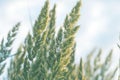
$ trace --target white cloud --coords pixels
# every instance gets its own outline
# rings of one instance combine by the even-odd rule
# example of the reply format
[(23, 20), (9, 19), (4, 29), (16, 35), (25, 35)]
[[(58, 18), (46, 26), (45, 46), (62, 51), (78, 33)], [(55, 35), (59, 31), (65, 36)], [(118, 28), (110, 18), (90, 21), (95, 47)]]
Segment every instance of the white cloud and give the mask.
[[(76, 40), (77, 42), (77, 47), (76, 58), (76, 62), (80, 60), (78, 60), (82, 55), (82, 57), (87, 56), (85, 55), (95, 47), (97, 47), (95, 46), (99, 47), (101, 46), (97, 46), (95, 42), (96, 38), (97, 40), (96, 36), (97, 38), (101, 33), (105, 33), (107, 30), (108, 21), (109, 21), (107, 17), (107, 16), (104, 15), (105, 5), (102, 3), (96, 1), (95, 3), (94, 1), (94, 4), (85, 5), (90, 7), (88, 8), (87, 9), (91, 12), (87, 13), (89, 14), (86, 18), (85, 16), (86, 21), (85, 23), (81, 23), (85, 25), (80, 27), (84, 27), (85, 29), (86, 30), (82, 33), (83, 34), (79, 36), (78, 34)], [(85, 7), (84, 5), (83, 7)], [(84, 17), (84, 14), (83, 15)], [(88, 18), (90, 19), (87, 19)]]
[[(84, 31), (83, 35), (78, 37), (79, 41), (78, 39), (79, 42), (82, 38), (83, 42), (85, 40), (89, 40), (90, 42), (92, 38), (93, 40), (98, 34), (102, 33), (106, 30), (106, 26), (108, 22), (106, 21), (108, 21), (107, 16), (106, 18), (103, 14), (102, 16), (103, 9), (104, 11), (103, 4), (95, 3), (95, 5), (90, 6), (89, 9), (91, 11), (89, 16), (86, 16), (90, 19), (87, 20), (86, 18), (86, 21), (85, 26), (81, 26), (85, 28), (85, 33)], [(96, 6), (97, 5), (99, 6)]]
[(90, 13), (91, 17), (94, 17), (98, 19), (98, 17), (101, 17), (104, 10), (104, 6), (105, 7), (103, 3), (101, 2), (98, 2), (94, 3), (91, 7), (90, 11), (92, 11)]

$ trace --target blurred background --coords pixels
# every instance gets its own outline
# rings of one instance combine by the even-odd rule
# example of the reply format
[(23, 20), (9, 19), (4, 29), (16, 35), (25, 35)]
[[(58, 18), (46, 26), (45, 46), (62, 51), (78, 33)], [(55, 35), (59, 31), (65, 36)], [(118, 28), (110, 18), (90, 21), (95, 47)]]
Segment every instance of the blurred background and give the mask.
[[(119, 38), (120, 34), (120, 0), (81, 0), (82, 4), (80, 12), (81, 14), (80, 19), (78, 23), (80, 25), (80, 29), (77, 34), (76, 37), (77, 44), (76, 53), (76, 58), (75, 62), (78, 63), (79, 63), (80, 57), (86, 58), (87, 54), (94, 48), (98, 49), (102, 49), (104, 54), (103, 59), (108, 54), (111, 49), (113, 49), (113, 67), (119, 64), (120, 51), (118, 47), (117, 48), (117, 44), (120, 44)], [(33, 24), (34, 26), (34, 22), (37, 18), (43, 5), (44, 5), (45, 0), (4, 0), (0, 0), (0, 40), (7, 35), (8, 31), (18, 22), (21, 22), (20, 30), (15, 43), (12, 47), (17, 48), (20, 43), (24, 41), (25, 36), (26, 36), (29, 30), (30, 32)], [(68, 14), (75, 5), (76, 4), (78, 0), (49, 0), (50, 2), (50, 8), (52, 8), (56, 2), (57, 6), (56, 13), (56, 29), (57, 31), (62, 24), (63, 24), (66, 14)], [(15, 51), (15, 49), (13, 49), (13, 54)]]

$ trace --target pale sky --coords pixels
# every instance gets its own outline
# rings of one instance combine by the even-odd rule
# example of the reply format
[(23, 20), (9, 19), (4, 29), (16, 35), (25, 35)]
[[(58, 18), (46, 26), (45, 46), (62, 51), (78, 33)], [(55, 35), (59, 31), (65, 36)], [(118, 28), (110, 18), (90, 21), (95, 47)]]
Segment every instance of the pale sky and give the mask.
[[(80, 25), (80, 29), (76, 36), (77, 45), (76, 52), (76, 63), (78, 63), (80, 57), (81, 57), (85, 58), (88, 53), (94, 48), (97, 47), (97, 49), (102, 48), (103, 50), (103, 54), (108, 54), (108, 52), (112, 49), (114, 50), (113, 55), (113, 65), (116, 65), (116, 62), (118, 65), (118, 60), (120, 52), (120, 51), (117, 46), (117, 43), (120, 43), (119, 39), (120, 31), (120, 0), (82, 0), (82, 6), (80, 11), (81, 15), (80, 19), (78, 23)], [(6, 36), (7, 32), (18, 22), (21, 22), (20, 30), (18, 35), (17, 38), (16, 43), (12, 46), (15, 47), (21, 43), (24, 39), (28, 31), (30, 30), (31, 26), (31, 22), (30, 17), (32, 20), (32, 24), (34, 24), (34, 20), (37, 18), (39, 13), (41, 9), (44, 4), (45, 0), (0, 0), (0, 39), (5, 36)], [(66, 15), (67, 14), (69, 13), (78, 0), (49, 0), (50, 2), (50, 8), (52, 8), (55, 2), (57, 4), (57, 8), (56, 23), (56, 27), (58, 28), (62, 25)]]

